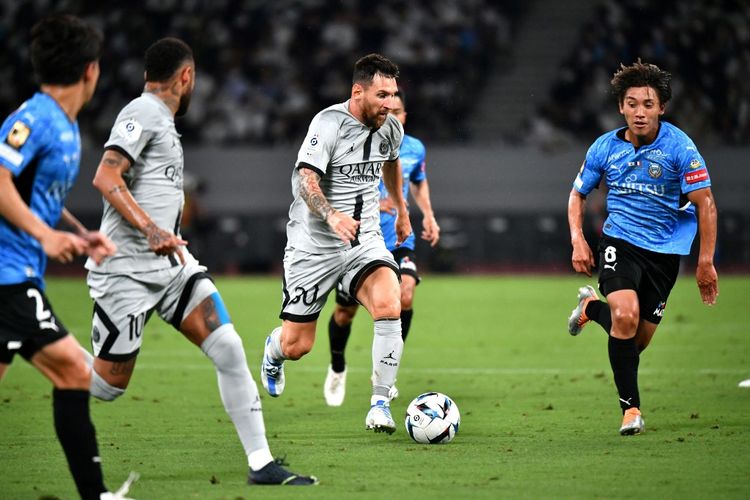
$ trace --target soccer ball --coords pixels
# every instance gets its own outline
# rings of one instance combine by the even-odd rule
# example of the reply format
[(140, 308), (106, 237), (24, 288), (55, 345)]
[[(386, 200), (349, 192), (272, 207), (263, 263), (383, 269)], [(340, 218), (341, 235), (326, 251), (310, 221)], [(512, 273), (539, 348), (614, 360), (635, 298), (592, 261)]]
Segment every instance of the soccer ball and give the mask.
[(438, 392), (429, 392), (417, 396), (407, 407), (405, 419), (405, 427), (411, 438), (418, 443), (425, 444), (442, 444), (450, 442), (455, 436), (460, 424), (460, 415), (458, 407), (450, 397)]

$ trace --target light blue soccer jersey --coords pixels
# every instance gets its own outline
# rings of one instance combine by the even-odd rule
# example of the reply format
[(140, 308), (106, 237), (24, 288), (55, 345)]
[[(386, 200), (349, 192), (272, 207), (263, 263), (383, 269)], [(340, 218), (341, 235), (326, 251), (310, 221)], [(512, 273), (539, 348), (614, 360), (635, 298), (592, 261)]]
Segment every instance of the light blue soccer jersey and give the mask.
[[(17, 190), (30, 209), (49, 226), (55, 227), (60, 220), (66, 195), (72, 187), (78, 175), (81, 148), (78, 124), (71, 121), (54, 99), (46, 94), (38, 92), (4, 120), (0, 132), (0, 167), (11, 171)], [(47, 257), (38, 241), (0, 217), (0, 285), (21, 283), (30, 280), (43, 289)]]
[(632, 144), (624, 139), (624, 128), (609, 132), (599, 137), (589, 149), (580, 171), (574, 182), (574, 188), (585, 196), (598, 186), (603, 177), (609, 190), (607, 197), (608, 217), (604, 224), (603, 232), (607, 235), (625, 240), (636, 246), (659, 253), (688, 255), (698, 226), (694, 207), (685, 205), (687, 193), (711, 186), (706, 164), (692, 140), (682, 131), (673, 125), (662, 121), (655, 141), (636, 150)]
[[(400, 150), (400, 155), (403, 179), (403, 195), (406, 200), (408, 196), (410, 183), (419, 183), (426, 179), (425, 166), (426, 151), (422, 142), (414, 137), (405, 134)], [(395, 228), (396, 212), (380, 212), (380, 224), (386, 245), (389, 251), (396, 249), (397, 236)], [(413, 231), (405, 242), (397, 248), (415, 249), (415, 237)], [(388, 192), (382, 179), (379, 186), (381, 200), (388, 197)]]

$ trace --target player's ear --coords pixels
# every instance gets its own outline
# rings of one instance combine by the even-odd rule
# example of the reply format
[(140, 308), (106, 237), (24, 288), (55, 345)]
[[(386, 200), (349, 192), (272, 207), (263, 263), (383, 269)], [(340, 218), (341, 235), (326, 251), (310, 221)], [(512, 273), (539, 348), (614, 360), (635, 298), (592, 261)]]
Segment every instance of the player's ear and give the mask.
[(94, 80), (98, 78), (99, 68), (99, 61), (92, 61), (86, 65), (82, 76), (84, 81), (89, 81)]
[(352, 90), (351, 95), (354, 99), (354, 97), (359, 97), (364, 91), (364, 87), (360, 84), (355, 82), (352, 86)]

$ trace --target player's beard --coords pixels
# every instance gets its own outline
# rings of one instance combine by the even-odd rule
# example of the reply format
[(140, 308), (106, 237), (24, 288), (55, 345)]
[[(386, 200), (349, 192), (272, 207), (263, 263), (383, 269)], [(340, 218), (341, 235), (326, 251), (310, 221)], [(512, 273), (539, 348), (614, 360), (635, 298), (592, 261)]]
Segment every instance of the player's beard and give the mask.
[(377, 108), (373, 114), (363, 114), (363, 120), (365, 125), (369, 128), (375, 130), (379, 129), (383, 124), (387, 115), (383, 117), (382, 122), (380, 116), (378, 113)]
[(179, 117), (184, 116), (187, 112), (191, 101), (192, 91), (191, 92), (183, 95), (180, 99), (178, 108), (176, 112), (176, 116)]

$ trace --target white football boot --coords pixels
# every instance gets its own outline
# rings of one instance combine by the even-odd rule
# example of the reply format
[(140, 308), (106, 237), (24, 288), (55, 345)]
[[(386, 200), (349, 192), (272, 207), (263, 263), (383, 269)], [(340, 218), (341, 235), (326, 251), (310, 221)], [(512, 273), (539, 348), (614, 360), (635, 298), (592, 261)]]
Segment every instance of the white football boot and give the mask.
[(130, 498), (125, 496), (128, 492), (132, 484), (138, 480), (140, 476), (137, 472), (131, 472), (126, 480), (123, 484), (117, 491), (113, 492), (105, 492), (100, 494), (100, 500), (134, 500)]
[(341, 406), (345, 398), (346, 386), (346, 378), (347, 372), (345, 368), (343, 372), (334, 372), (330, 364), (329, 366), (324, 385), (324, 395), (327, 405), (335, 407)]
[(396, 425), (392, 417), (389, 405), (384, 400), (380, 400), (376, 404), (372, 405), (366, 417), (366, 430), (373, 430), (376, 432), (385, 432), (391, 435), (396, 429)]

